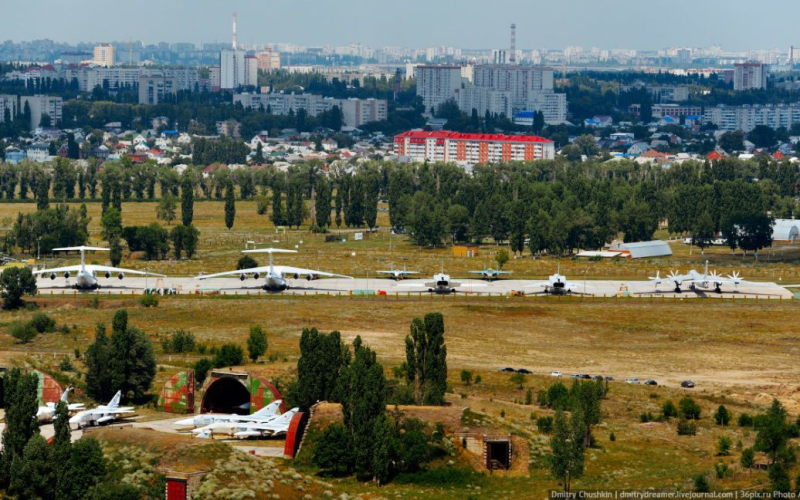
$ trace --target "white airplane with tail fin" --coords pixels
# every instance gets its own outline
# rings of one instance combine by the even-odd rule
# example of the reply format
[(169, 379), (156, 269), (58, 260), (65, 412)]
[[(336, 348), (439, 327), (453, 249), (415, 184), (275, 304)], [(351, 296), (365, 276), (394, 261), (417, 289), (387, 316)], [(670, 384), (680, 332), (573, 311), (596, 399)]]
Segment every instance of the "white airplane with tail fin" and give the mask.
[(300, 275), (305, 275), (308, 281), (316, 279), (320, 276), (333, 277), (352, 279), (352, 277), (348, 276), (307, 269), (288, 266), (276, 266), (273, 262), (273, 254), (278, 253), (297, 253), (297, 251), (292, 250), (269, 248), (264, 249), (244, 250), (243, 253), (265, 253), (269, 254), (269, 265), (260, 267), (225, 272), (208, 275), (201, 275), (196, 278), (202, 280), (213, 278), (227, 276), (234, 276), (238, 275), (241, 281), (245, 281), (250, 274), (256, 280), (264, 276), (265, 282), (262, 288), (267, 291), (283, 291), (288, 289), (289, 285), (287, 280), (291, 277), (298, 279)]
[(563, 296), (573, 294), (592, 295), (585, 290), (591, 288), (582, 284), (568, 281), (566, 277), (560, 274), (560, 263), (559, 263), (557, 272), (549, 277), (547, 281), (534, 282), (524, 287), (536, 287), (544, 289), (540, 293)]
[(101, 405), (91, 409), (80, 411), (69, 420), (70, 425), (77, 425), (79, 429), (85, 425), (101, 425), (113, 422), (123, 415), (134, 412), (134, 407), (120, 407), (119, 404), (121, 397), (121, 391), (118, 391), (112, 399), (107, 405)]
[(732, 285), (737, 288), (739, 284), (748, 283), (741, 278), (737, 271), (726, 277), (718, 274), (714, 271), (709, 273), (709, 264), (706, 260), (704, 272), (702, 274), (693, 269), (686, 274), (679, 274), (675, 271), (670, 271), (670, 274), (663, 278), (657, 273), (655, 277), (649, 277), (650, 281), (654, 283), (657, 291), (660, 284), (665, 282), (674, 284), (674, 293), (682, 293), (681, 285), (688, 284), (691, 291), (697, 291), (698, 288), (707, 289), (713, 289), (717, 293), (722, 293), (721, 285)]
[(483, 279), (489, 281), (493, 281), (500, 278), (503, 275), (507, 275), (512, 273), (509, 271), (496, 270), (491, 268), (487, 268), (484, 264), (482, 271), (468, 271), (472, 274), (480, 274)]
[(432, 281), (421, 283), (404, 283), (395, 286), (404, 287), (426, 287), (428, 292), (438, 294), (445, 294), (456, 293), (458, 288), (463, 286), (468, 287), (478, 287), (487, 286), (484, 284), (473, 284), (475, 283), (464, 284), (453, 281), (450, 276), (444, 272), (444, 268), (442, 263), (442, 269), (440, 273), (433, 275)]
[(100, 289), (101, 286), (98, 280), (98, 275), (104, 275), (107, 279), (115, 275), (122, 281), (126, 274), (147, 276), (164, 277), (164, 275), (128, 269), (90, 264), (85, 264), (85, 252), (90, 251), (111, 251), (107, 248), (82, 246), (72, 247), (54, 248), (53, 251), (79, 251), (81, 259), (80, 265), (68, 266), (34, 271), (33, 275), (49, 275), (51, 280), (55, 280), (59, 273), (63, 273), (64, 278), (68, 279), (74, 274), (76, 279), (72, 287), (76, 289), (85, 290), (93, 290)]
[(251, 423), (241, 424), (233, 435), (239, 439), (265, 437), (274, 437), (286, 434), (293, 418), (299, 412), (299, 408), (294, 408), (271, 421), (263, 423)]
[[(36, 417), (39, 422), (51, 422), (55, 419), (56, 413), (56, 403), (49, 402), (38, 408)], [(72, 387), (67, 387), (59, 400), (67, 405), (67, 409), (70, 414), (79, 411), (84, 410), (84, 403), (76, 403), (70, 404), (68, 401), (68, 395)]]
[(174, 426), (182, 428), (194, 428), (210, 426), (218, 423), (247, 422), (251, 421), (260, 422), (268, 420), (278, 415), (282, 401), (276, 400), (258, 411), (250, 415), (224, 414), (207, 413), (184, 419), (173, 422)]
[(400, 281), (409, 275), (419, 274), (419, 271), (409, 271), (406, 269), (406, 265), (404, 262), (402, 270), (398, 269), (382, 270), (377, 271), (377, 273), (382, 274), (388, 274), (393, 280)]

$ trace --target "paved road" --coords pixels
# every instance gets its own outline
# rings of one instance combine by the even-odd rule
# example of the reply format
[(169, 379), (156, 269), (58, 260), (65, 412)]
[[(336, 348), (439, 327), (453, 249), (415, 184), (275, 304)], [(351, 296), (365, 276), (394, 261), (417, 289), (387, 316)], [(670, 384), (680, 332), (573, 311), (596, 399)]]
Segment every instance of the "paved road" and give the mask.
[[(657, 291), (651, 283), (638, 281), (578, 280), (578, 284), (586, 284), (586, 294), (596, 297), (610, 297), (624, 295), (635, 297), (645, 297), (660, 296), (672, 298), (687, 298), (704, 297), (715, 298), (790, 299), (794, 296), (790, 291), (774, 283), (763, 282), (742, 284), (737, 288), (723, 285), (723, 293), (717, 294), (712, 290), (693, 292), (686, 287), (682, 293), (674, 293), (670, 285), (662, 284)], [(127, 277), (122, 281), (115, 279), (100, 279), (102, 288), (96, 293), (141, 295), (146, 286), (172, 288), (183, 294), (270, 295), (275, 292), (265, 292), (260, 288), (262, 281), (251, 279), (244, 281), (234, 278), (221, 278), (201, 281), (193, 278), (167, 278), (157, 281), (151, 278)], [(289, 280), (290, 289), (280, 293), (298, 295), (351, 295), (368, 294), (404, 295), (427, 294), (426, 279), (395, 281), (387, 279), (362, 279), (351, 279)], [(462, 280), (453, 279), (461, 284), (457, 289), (459, 293), (467, 295), (508, 295), (513, 291), (522, 291), (527, 295), (542, 294), (541, 281), (525, 280), (501, 280), (490, 282), (471, 279)], [(79, 295), (88, 293), (73, 290), (62, 277), (55, 280), (41, 279), (38, 284), (41, 295)]]

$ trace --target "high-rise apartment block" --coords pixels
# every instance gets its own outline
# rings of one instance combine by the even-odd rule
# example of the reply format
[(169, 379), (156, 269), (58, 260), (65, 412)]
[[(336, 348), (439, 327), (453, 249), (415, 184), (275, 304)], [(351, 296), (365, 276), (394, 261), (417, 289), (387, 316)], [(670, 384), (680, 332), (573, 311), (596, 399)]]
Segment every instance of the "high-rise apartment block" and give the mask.
[(115, 65), (115, 49), (113, 45), (104, 43), (94, 47), (94, 63), (100, 66), (111, 67)]
[(20, 104), (22, 111), (27, 103), (31, 114), (31, 131), (40, 126), (42, 116), (45, 115), (49, 116), (51, 125), (54, 126), (62, 120), (62, 112), (63, 102), (61, 97), (56, 97), (45, 95), (36, 95), (32, 96), (22, 96)]
[(554, 159), (555, 155), (554, 142), (544, 138), (536, 136), (489, 134), (465, 134), (446, 131), (410, 131), (395, 136), (395, 154), (405, 156), (416, 162), (457, 162), (471, 164)]
[(417, 80), (417, 96), (422, 97), (423, 103), (425, 107), (425, 113), (430, 113), (435, 110), (444, 103), (451, 100), (455, 100), (456, 91), (462, 87), (462, 80), (461, 67), (453, 65), (420, 65), (415, 68), (415, 72)]
[(231, 90), (239, 88), (243, 86), (257, 86), (258, 61), (255, 56), (247, 55), (246, 51), (238, 49), (224, 49), (220, 55), (220, 88), (226, 90)]
[(258, 53), (256, 56), (258, 60), (258, 69), (262, 71), (269, 71), (281, 69), (281, 53), (273, 51), (268, 48), (263, 51)]
[(759, 62), (750, 61), (748, 62), (735, 64), (734, 69), (734, 90), (742, 90), (765, 89), (767, 86), (767, 65)]

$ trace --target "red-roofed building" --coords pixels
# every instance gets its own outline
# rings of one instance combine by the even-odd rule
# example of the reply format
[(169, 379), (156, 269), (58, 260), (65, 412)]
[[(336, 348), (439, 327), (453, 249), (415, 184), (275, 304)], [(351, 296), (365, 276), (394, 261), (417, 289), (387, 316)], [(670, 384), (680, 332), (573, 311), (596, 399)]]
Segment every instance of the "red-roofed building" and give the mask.
[(515, 161), (530, 161), (556, 158), (554, 142), (539, 136), (491, 134), (467, 134), (448, 131), (410, 131), (395, 136), (395, 151), (397, 155), (410, 157), (413, 161), (454, 162), (463, 162), (469, 164), (489, 163)]
[(725, 156), (719, 152), (715, 150), (708, 155), (707, 158), (709, 161), (713, 161), (720, 160), (725, 158)]
[(776, 151), (773, 155), (773, 159), (776, 160), (781, 160), (785, 158), (786, 156), (783, 152), (779, 151)]

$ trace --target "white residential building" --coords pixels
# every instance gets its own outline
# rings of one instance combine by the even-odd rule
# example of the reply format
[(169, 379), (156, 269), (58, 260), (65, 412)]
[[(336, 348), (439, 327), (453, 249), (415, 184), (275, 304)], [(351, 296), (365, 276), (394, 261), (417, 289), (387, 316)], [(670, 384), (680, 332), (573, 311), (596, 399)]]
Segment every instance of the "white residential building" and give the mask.
[(22, 96), (20, 102), (21, 110), (24, 110), (25, 104), (28, 104), (31, 114), (31, 131), (40, 126), (42, 116), (46, 114), (50, 117), (51, 125), (54, 126), (62, 120), (62, 112), (63, 102), (61, 97), (54, 97), (46, 95), (36, 95), (32, 96)]
[(706, 108), (704, 115), (704, 121), (716, 125), (719, 130), (729, 131), (738, 130), (749, 132), (759, 125), (763, 125), (775, 129), (782, 127), (789, 129), (794, 123), (800, 123), (800, 103), (794, 103), (789, 105), (753, 105), (733, 106), (719, 105), (715, 107)]
[(470, 165), (514, 161), (531, 161), (555, 158), (555, 142), (537, 136), (486, 134), (465, 134), (447, 131), (410, 131), (395, 136), (395, 153), (400, 156), (406, 156), (417, 162), (456, 162)]
[(460, 66), (451, 65), (447, 66), (441, 65), (420, 65), (415, 68), (415, 72), (417, 80), (417, 96), (422, 97), (425, 113), (431, 113), (431, 110), (435, 110), (442, 104), (451, 100), (455, 100), (457, 90), (462, 88), (462, 75)]
[(6, 113), (12, 122), (16, 116), (18, 112), (17, 107), (17, 96), (13, 95), (0, 95), (0, 123), (5, 123)]
[(237, 49), (226, 49), (221, 51), (220, 56), (220, 89), (231, 90), (244, 86), (253, 86), (257, 85), (258, 60), (255, 56), (248, 56), (246, 51)]
[(315, 116), (323, 112), (331, 110), (335, 105), (342, 111), (344, 125), (348, 127), (359, 127), (366, 123), (386, 120), (388, 116), (388, 104), (387, 100), (371, 99), (338, 99), (309, 94), (260, 94), (242, 93), (233, 95), (233, 104), (240, 104), (246, 108), (257, 109), (277, 115), (285, 115), (292, 111), (296, 112), (302, 109), (310, 116)]

